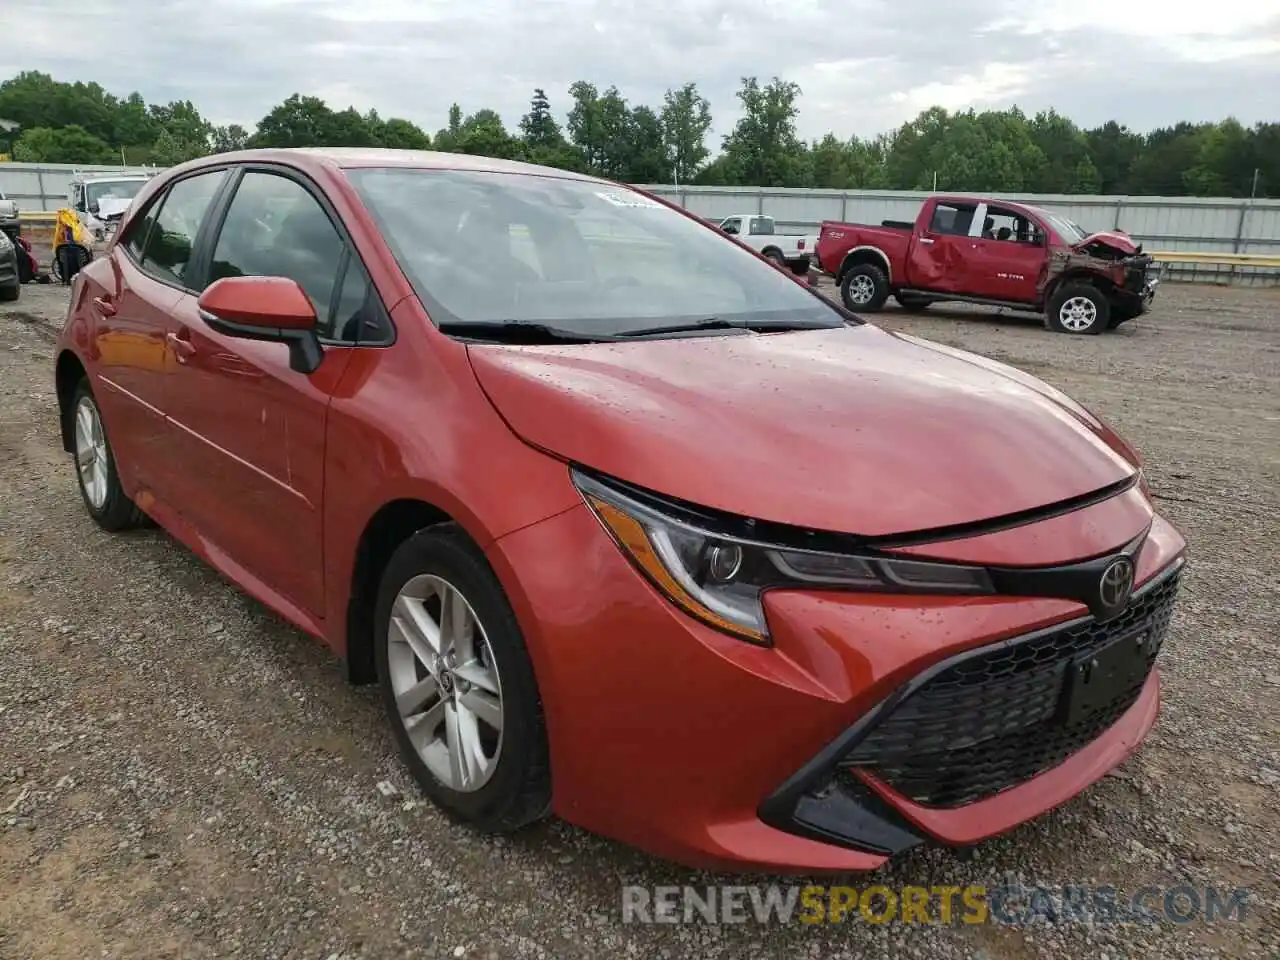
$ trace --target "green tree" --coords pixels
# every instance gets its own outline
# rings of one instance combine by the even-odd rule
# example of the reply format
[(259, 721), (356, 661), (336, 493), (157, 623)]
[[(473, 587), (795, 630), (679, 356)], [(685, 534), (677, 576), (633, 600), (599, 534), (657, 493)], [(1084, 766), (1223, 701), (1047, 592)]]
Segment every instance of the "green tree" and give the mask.
[(78, 125), (70, 125), (57, 129), (38, 127), (25, 130), (17, 139), (13, 149), (14, 159), (21, 162), (83, 164), (95, 164), (110, 163), (117, 159), (111, 146)]
[(798, 84), (775, 78), (763, 87), (755, 77), (746, 77), (737, 95), (745, 114), (724, 139), (723, 147), (735, 182), (763, 186), (799, 186), (812, 176), (805, 145), (798, 138), (795, 126), (801, 89)]
[(526, 146), (533, 150), (553, 150), (561, 146), (563, 139), (562, 133), (551, 112), (549, 100), (543, 88), (535, 88), (529, 112), (520, 120), (521, 135)]
[(410, 121), (400, 118), (391, 118), (384, 122), (378, 135), (378, 142), (385, 147), (395, 149), (428, 150), (431, 148), (431, 140), (427, 133)]
[(457, 152), (503, 159), (516, 158), (520, 149), (520, 144), (505, 128), (500, 116), (494, 111), (488, 108), (479, 110), (465, 118), (460, 124), (453, 149)]
[(1087, 131), (1085, 135), (1091, 160), (1098, 173), (1099, 179), (1098, 189), (1105, 194), (1121, 194), (1131, 189), (1133, 167), (1145, 146), (1143, 137), (1114, 121), (1110, 121), (1100, 127)]
[(202, 145), (179, 139), (166, 129), (161, 131), (149, 152), (149, 162), (164, 167), (176, 165), (205, 154), (206, 150)]
[(710, 154), (705, 142), (712, 120), (709, 101), (698, 92), (696, 84), (687, 83), (677, 89), (666, 91), (660, 115), (666, 153), (670, 160), (676, 180), (681, 183), (691, 182)]
[[(1027, 189), (1035, 192), (1064, 194), (1085, 193), (1097, 188), (1097, 171), (1089, 161), (1089, 143), (1083, 132), (1071, 121), (1051, 109), (1037, 114), (1030, 122), (1030, 135), (1043, 158), (1043, 163), (1026, 178)], [(1085, 182), (1080, 181), (1081, 173), (1088, 178)]]
[(249, 141), (249, 134), (244, 128), (237, 124), (215, 127), (210, 135), (212, 152), (219, 153), (236, 151), (245, 149)]
[(283, 102), (275, 107), (259, 121), (256, 132), (251, 139), (251, 146), (280, 148), (317, 146), (323, 144), (332, 114), (325, 102), (318, 98), (294, 93)]
[(638, 106), (632, 110), (629, 124), (630, 142), (630, 155), (622, 179), (631, 183), (658, 183), (667, 181), (671, 163), (664, 137), (663, 126), (659, 115), (649, 106)]
[(450, 108), (448, 116), (448, 125), (437, 133), (435, 140), (437, 150), (444, 152), (458, 152), (458, 143), (460, 138), (463, 119), (462, 108), (455, 102)]

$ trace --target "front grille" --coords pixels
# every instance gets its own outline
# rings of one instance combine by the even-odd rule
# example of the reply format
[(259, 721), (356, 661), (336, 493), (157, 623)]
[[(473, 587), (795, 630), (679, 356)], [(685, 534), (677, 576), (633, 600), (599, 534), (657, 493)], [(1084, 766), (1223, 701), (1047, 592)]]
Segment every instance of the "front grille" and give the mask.
[[(912, 801), (934, 807), (954, 807), (990, 796), (1017, 785), (1058, 764), (1106, 731), (1137, 700), (1167, 631), (1178, 589), (1179, 573), (1175, 573), (1134, 596), (1124, 614), (1105, 623), (1087, 620), (1019, 642), (971, 655), (940, 671), (891, 710), (841, 761), (841, 766), (863, 768)], [(1069, 667), (1078, 656), (1099, 650), (1113, 640), (1145, 627), (1149, 630), (1145, 671), (1134, 685), (1069, 725), (1062, 717), (1060, 707)]]

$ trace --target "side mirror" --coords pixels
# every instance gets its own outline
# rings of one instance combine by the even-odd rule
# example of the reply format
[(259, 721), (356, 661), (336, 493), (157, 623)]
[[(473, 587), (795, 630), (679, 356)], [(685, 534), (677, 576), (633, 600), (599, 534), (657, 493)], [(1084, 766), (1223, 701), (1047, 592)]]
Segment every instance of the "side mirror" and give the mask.
[(285, 277), (246, 276), (221, 278), (210, 285), (200, 296), (197, 303), (202, 320), (212, 329), (226, 336), (288, 344), (291, 369), (308, 376), (319, 367), (323, 357), (317, 333), (318, 318), (311, 300), (296, 281)]

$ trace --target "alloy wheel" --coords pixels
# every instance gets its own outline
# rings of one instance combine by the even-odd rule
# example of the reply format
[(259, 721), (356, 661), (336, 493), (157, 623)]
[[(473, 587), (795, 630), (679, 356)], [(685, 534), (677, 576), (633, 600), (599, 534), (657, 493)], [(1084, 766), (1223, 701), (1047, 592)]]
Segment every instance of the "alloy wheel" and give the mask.
[(467, 599), (454, 585), (435, 575), (418, 575), (404, 584), (393, 603), (386, 641), (388, 673), (401, 722), (415, 751), (434, 777), (446, 787), (459, 792), (473, 792), (483, 787), (492, 777), (501, 754), (504, 711), (499, 672), (485, 630)]
[(108, 494), (108, 456), (105, 436), (98, 410), (90, 398), (82, 396), (75, 410), (75, 460), (81, 483), (91, 507), (96, 511), (104, 508)]
[(863, 305), (871, 302), (875, 295), (875, 285), (871, 277), (861, 274), (852, 279), (849, 285), (849, 295), (852, 302), (859, 305)]
[(1064, 328), (1073, 332), (1082, 332), (1091, 328), (1097, 319), (1097, 305), (1087, 297), (1075, 296), (1064, 301), (1059, 309), (1059, 321)]

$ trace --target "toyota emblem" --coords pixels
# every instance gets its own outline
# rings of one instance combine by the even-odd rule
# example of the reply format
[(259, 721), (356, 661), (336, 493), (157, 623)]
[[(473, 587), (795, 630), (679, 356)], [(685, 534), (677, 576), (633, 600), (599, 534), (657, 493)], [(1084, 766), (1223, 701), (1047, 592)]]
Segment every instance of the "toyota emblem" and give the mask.
[(1102, 607), (1109, 611), (1116, 611), (1127, 603), (1134, 583), (1135, 569), (1131, 558), (1122, 556), (1113, 561), (1104, 571), (1099, 581), (1099, 599)]

